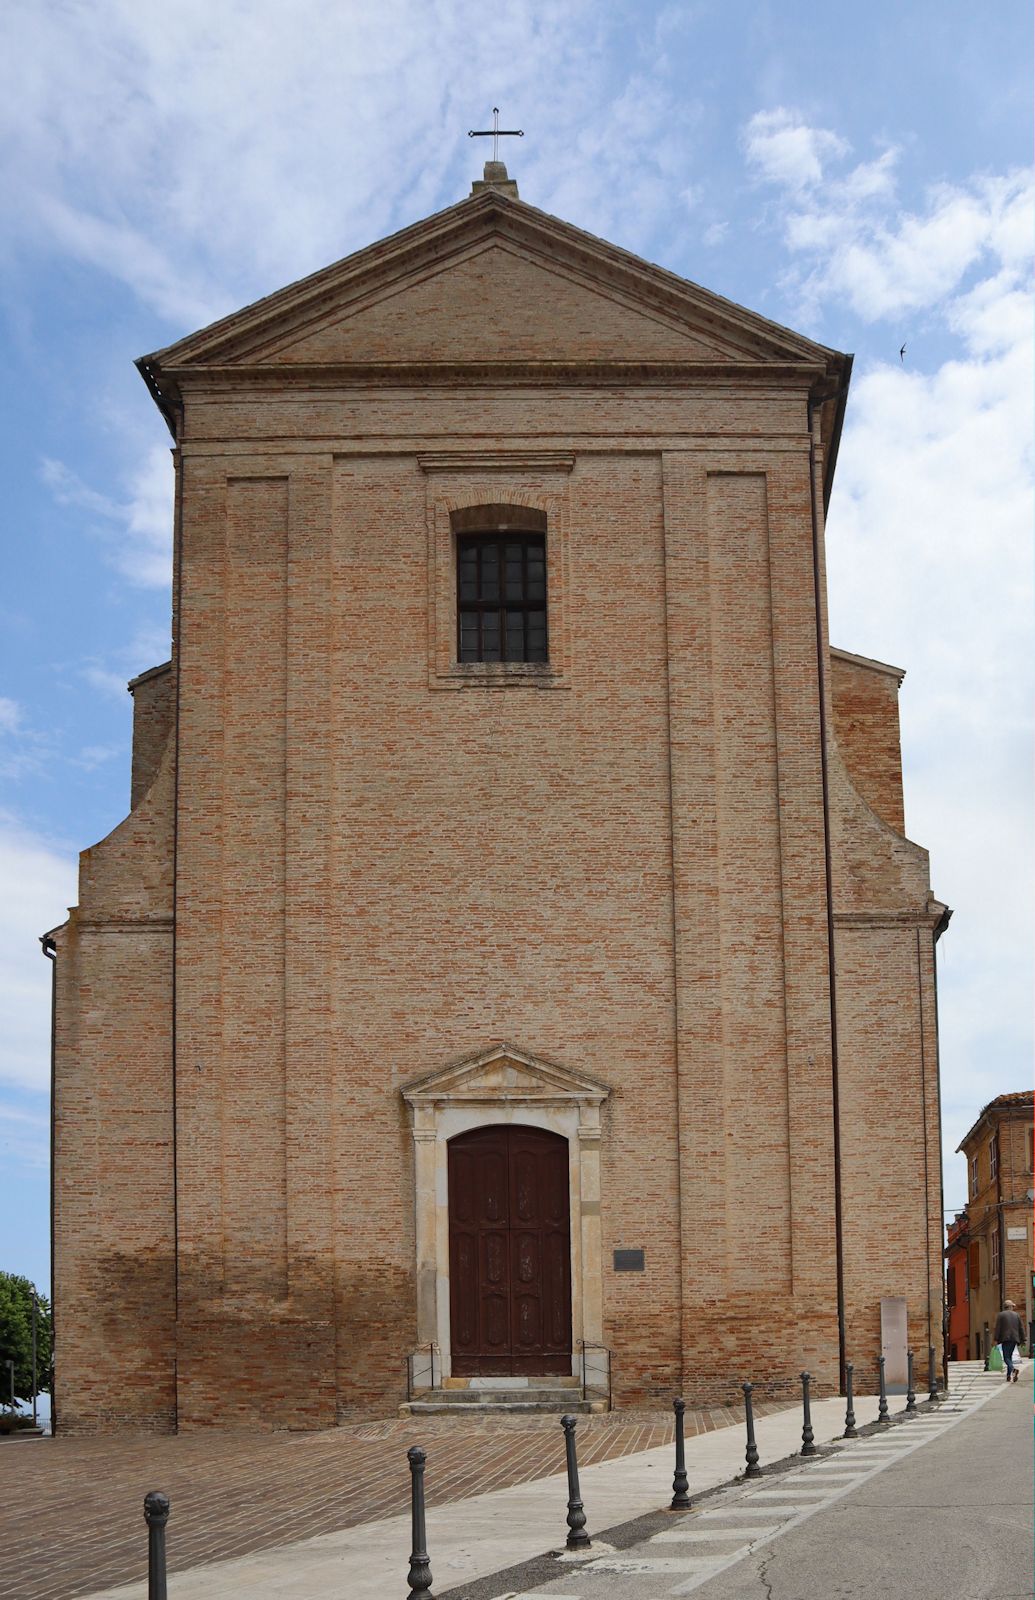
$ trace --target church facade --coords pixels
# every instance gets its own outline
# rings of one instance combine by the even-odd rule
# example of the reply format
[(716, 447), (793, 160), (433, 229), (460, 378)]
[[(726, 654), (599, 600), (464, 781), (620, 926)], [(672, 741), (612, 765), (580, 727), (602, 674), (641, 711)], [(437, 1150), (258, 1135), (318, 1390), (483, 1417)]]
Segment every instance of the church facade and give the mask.
[(763, 1392), (790, 1393), (807, 1366), (820, 1393), (836, 1392), (845, 1360), (874, 1373), (884, 1296), (906, 1298), (911, 1343), (941, 1345), (942, 1277), (935, 945), (949, 914), (930, 892), (927, 853), (904, 835), (895, 668), (829, 645), (823, 533), (852, 361), (534, 209), (493, 165), (459, 204), (138, 363), (173, 435), (176, 480), (173, 660), (135, 679), (132, 808), (125, 822), (81, 857), (79, 903), (44, 942), (55, 959), (54, 1240), (57, 1425), (69, 1431), (224, 1426), (324, 1427), (350, 1415), (389, 1413), (417, 1386), (473, 1377), (561, 1377), (610, 1363), (613, 1404), (728, 1400), (749, 1375)]

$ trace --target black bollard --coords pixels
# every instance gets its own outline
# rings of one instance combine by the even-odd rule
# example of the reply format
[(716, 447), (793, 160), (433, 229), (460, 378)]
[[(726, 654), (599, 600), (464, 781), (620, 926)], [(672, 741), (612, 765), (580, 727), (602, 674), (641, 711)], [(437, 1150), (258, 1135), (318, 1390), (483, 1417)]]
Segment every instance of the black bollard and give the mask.
[(907, 1380), (906, 1413), (916, 1413), (916, 1396), (914, 1384), (914, 1353), (911, 1348), (907, 1353)]
[(885, 1371), (886, 1359), (882, 1354), (878, 1361), (879, 1371), (879, 1385), (880, 1395), (877, 1422), (881, 1425), (889, 1425), (890, 1421), (887, 1397)]
[(148, 1529), (148, 1600), (167, 1600), (165, 1529), (170, 1513), (170, 1500), (162, 1492), (152, 1491), (144, 1496), (144, 1516)]
[(691, 1501), (688, 1492), (688, 1479), (685, 1463), (684, 1415), (686, 1402), (681, 1398), (674, 1398), (673, 1405), (675, 1416), (675, 1470), (673, 1478), (673, 1496), (670, 1509), (690, 1509)]
[(845, 1367), (846, 1410), (844, 1438), (854, 1438), (858, 1437), (854, 1407), (853, 1385), (854, 1369), (853, 1363), (848, 1362)]
[(432, 1573), (427, 1548), (425, 1513), (424, 1478), (426, 1455), (424, 1450), (416, 1446), (410, 1448), (407, 1452), (411, 1475), (412, 1545), (408, 1575), (409, 1593), (407, 1600), (421, 1600), (422, 1595), (431, 1600)]
[(929, 1358), (928, 1364), (929, 1388), (928, 1401), (937, 1402), (941, 1400), (942, 1396), (938, 1385), (935, 1362), (935, 1347), (931, 1345), (928, 1352)]
[(759, 1455), (755, 1439), (752, 1398), (753, 1386), (749, 1381), (742, 1385), (742, 1391), (744, 1395), (747, 1438), (745, 1477), (755, 1477), (763, 1475), (759, 1463)]
[(814, 1442), (814, 1432), (811, 1424), (810, 1403), (810, 1374), (804, 1370), (800, 1375), (803, 1394), (803, 1423), (801, 1456), (809, 1456), (816, 1453), (816, 1446)]
[(569, 1495), (568, 1501), (567, 1524), (569, 1530), (565, 1546), (570, 1550), (583, 1550), (591, 1547), (591, 1538), (585, 1530), (587, 1520), (580, 1495), (575, 1442), (576, 1417), (567, 1413), (561, 1419), (561, 1425), (564, 1431)]

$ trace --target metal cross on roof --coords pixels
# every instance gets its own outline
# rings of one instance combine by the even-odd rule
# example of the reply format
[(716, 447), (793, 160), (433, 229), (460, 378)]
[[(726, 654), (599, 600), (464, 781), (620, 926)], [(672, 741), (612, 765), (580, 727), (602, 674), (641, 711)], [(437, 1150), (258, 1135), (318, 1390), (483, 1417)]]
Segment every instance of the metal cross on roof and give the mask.
[(493, 107), (493, 113), (494, 125), (492, 129), (484, 130), (469, 130), (469, 137), (491, 136), (494, 140), (493, 149), (493, 161), (498, 162), (498, 139), (502, 136), (509, 136), (524, 137), (524, 130), (510, 130), (500, 129), (498, 125), (499, 113), (499, 107)]

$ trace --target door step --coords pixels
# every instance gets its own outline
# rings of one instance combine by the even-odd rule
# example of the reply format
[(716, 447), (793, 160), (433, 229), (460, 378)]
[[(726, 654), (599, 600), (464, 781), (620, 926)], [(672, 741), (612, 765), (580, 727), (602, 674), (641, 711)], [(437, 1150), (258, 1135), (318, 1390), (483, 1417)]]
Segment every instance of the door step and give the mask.
[(416, 1389), (410, 1401), (400, 1407), (400, 1415), (448, 1415), (472, 1417), (485, 1414), (598, 1414), (609, 1409), (603, 1398), (582, 1399), (580, 1381), (572, 1376), (553, 1379), (503, 1378), (444, 1379), (441, 1387)]
[(606, 1400), (583, 1400), (578, 1392), (564, 1391), (545, 1397), (541, 1391), (530, 1391), (537, 1398), (529, 1398), (529, 1392), (419, 1390), (412, 1401), (399, 1405), (400, 1416), (448, 1416), (472, 1418), (488, 1414), (519, 1415), (561, 1415), (567, 1413), (579, 1415), (599, 1414), (607, 1409)]
[(477, 1390), (522, 1391), (531, 1388), (547, 1388), (551, 1390), (576, 1389), (580, 1388), (580, 1379), (573, 1375), (555, 1375), (540, 1377), (520, 1376), (489, 1376), (451, 1377), (442, 1379), (440, 1387), (447, 1390)]

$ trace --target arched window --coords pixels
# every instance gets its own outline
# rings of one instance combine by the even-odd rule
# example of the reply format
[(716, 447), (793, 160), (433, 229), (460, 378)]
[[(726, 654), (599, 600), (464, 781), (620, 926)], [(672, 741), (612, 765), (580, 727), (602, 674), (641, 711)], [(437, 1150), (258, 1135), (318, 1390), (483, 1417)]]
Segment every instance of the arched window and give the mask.
[(546, 538), (546, 515), (537, 509), (507, 505), (488, 505), (468, 508), (452, 513), (457, 565), (457, 658), (459, 662), (548, 662)]

